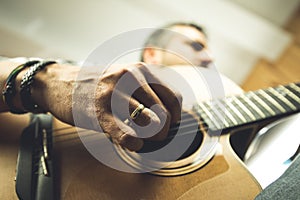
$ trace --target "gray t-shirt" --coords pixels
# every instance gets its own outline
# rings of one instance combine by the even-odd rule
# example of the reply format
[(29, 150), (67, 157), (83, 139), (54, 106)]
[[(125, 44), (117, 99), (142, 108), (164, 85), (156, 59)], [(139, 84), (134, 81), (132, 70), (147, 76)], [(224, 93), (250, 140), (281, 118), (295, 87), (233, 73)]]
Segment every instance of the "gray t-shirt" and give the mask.
[(297, 156), (297, 157), (287, 170), (286, 170), (284, 174), (262, 191), (255, 199), (256, 200), (300, 200), (300, 155)]

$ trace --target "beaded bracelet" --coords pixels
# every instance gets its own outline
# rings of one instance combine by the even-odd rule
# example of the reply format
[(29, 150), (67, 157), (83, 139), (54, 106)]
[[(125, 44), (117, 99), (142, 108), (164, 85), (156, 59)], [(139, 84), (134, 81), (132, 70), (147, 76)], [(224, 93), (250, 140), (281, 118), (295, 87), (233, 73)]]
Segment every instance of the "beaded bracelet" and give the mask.
[(34, 60), (33, 61), (29, 61), (25, 63), (20, 65), (13, 70), (9, 75), (5, 83), (4, 88), (2, 92), (3, 98), (3, 100), (9, 108), (11, 113), (18, 114), (22, 114), (26, 113), (26, 111), (16, 108), (13, 103), (13, 98), (15, 95), (16, 94), (15, 83), (16, 78), (20, 72), (26, 68), (31, 66), (39, 62), (40, 61)]
[(28, 111), (35, 113), (39, 113), (44, 112), (32, 99), (31, 96), (31, 87), (34, 81), (34, 76), (38, 71), (43, 70), (46, 66), (57, 63), (54, 61), (45, 61), (37, 63), (36, 64), (30, 67), (28, 71), (24, 74), (21, 81), (20, 90), (20, 97), (24, 108)]

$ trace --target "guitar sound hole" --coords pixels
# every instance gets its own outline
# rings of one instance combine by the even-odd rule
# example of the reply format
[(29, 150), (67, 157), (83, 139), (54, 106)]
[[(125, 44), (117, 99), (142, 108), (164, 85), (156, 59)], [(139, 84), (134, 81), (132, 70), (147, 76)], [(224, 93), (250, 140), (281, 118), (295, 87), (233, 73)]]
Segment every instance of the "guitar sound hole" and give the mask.
[(211, 137), (206, 132), (205, 125), (202, 125), (195, 117), (195, 116), (189, 113), (182, 113), (180, 124), (171, 128), (166, 139), (162, 141), (155, 141), (145, 140), (143, 148), (137, 152), (131, 152), (119, 146), (116, 146), (117, 152), (120, 156), (127, 164), (140, 172), (146, 170), (152, 174), (164, 176), (176, 176), (186, 174), (194, 171), (200, 168), (208, 162), (214, 154), (216, 149), (216, 145), (218, 141), (218, 137)]
[[(166, 140), (160, 141), (152, 141), (146, 140), (144, 141), (144, 145), (142, 149), (137, 152), (140, 153), (146, 153), (153, 152), (165, 147), (167, 145), (175, 138), (173, 137), (178, 137), (178, 138), (180, 142), (177, 146), (177, 148), (173, 150), (176, 151), (182, 152), (184, 148), (184, 153), (180, 153), (181, 156), (176, 160), (180, 160), (188, 157), (198, 150), (203, 141), (203, 135), (201, 131), (199, 130), (198, 121), (190, 114), (184, 113), (182, 117), (181, 123), (171, 128)], [(169, 152), (170, 154), (174, 154), (178, 155), (177, 152)], [(180, 125), (182, 127), (180, 132), (178, 130)], [(186, 145), (187, 143), (191, 144), (187, 147)], [(182, 145), (180, 145), (181, 143), (182, 141)]]

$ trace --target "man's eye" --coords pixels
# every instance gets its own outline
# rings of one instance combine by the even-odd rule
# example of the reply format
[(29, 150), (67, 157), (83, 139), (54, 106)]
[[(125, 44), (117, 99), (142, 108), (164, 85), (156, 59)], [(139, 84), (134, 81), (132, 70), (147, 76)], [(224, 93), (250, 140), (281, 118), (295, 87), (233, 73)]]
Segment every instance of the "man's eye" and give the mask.
[(204, 47), (201, 43), (197, 42), (194, 42), (190, 43), (190, 44), (195, 51), (201, 51)]

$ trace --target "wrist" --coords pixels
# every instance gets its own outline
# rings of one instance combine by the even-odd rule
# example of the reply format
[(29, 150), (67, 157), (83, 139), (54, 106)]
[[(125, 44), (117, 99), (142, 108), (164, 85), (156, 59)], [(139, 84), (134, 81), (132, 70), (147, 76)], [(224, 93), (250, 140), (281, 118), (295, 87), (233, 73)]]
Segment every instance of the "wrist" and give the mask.
[(56, 61), (34, 61), (34, 63), (26, 72), (23, 76), (20, 85), (20, 96), (23, 106), (27, 112), (39, 113), (43, 113), (48, 112), (40, 106), (36, 102), (32, 97), (33, 84), (36, 82), (36, 74), (40, 72), (49, 66), (56, 63)]
[(73, 87), (78, 73), (80, 69), (80, 67), (68, 65), (56, 63), (47, 66), (46, 68), (40, 71), (35, 75), (35, 79), (32, 85), (31, 90), (32, 100), (46, 112), (51, 112), (55, 116), (63, 121), (70, 123), (74, 122), (73, 121), (72, 112), (72, 97)]
[[(24, 60), (23, 58), (23, 64), (15, 63), (14, 65), (12, 60), (8, 60), (8, 62), (1, 62), (2, 67), (7, 65), (4, 69), (6, 68), (10, 72), (3, 70), (4, 77), (1, 77), (1, 85), (3, 89), (2, 91), (1, 111), (10, 111), (16, 114), (22, 114), (28, 112), (28, 111), (33, 112), (40, 112), (39, 106), (34, 103), (31, 98), (31, 86), (34, 81), (34, 76), (37, 72), (41, 70), (49, 64), (56, 63), (53, 61), (49, 62), (49, 61), (44, 62), (39, 59), (28, 59)], [(17, 68), (15, 65), (17, 64)]]
[(35, 75), (33, 85), (32, 83), (31, 90), (31, 97), (32, 99), (43, 111), (48, 112), (50, 111), (49, 98), (51, 98), (49, 92), (51, 90), (56, 90), (58, 89), (52, 86), (57, 80), (54, 79), (59, 76), (59, 72), (57, 72), (58, 67), (59, 69), (59, 64), (55, 63), (49, 65), (44, 69), (40, 71)]

